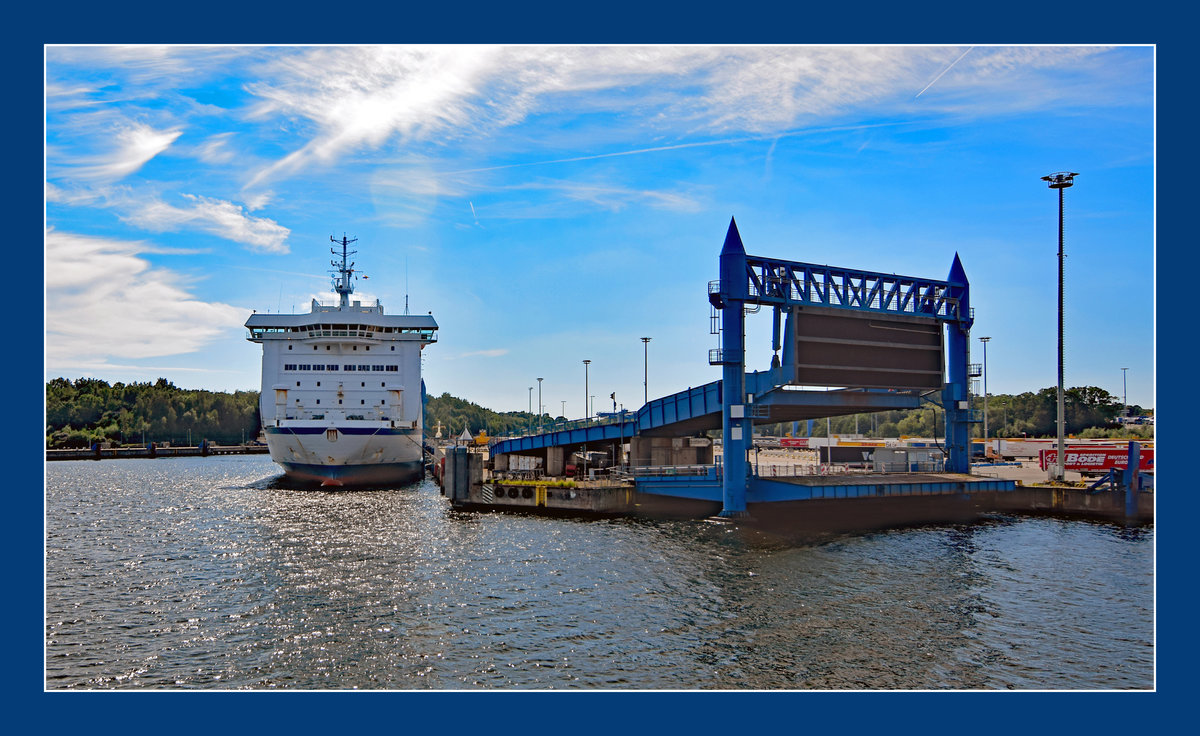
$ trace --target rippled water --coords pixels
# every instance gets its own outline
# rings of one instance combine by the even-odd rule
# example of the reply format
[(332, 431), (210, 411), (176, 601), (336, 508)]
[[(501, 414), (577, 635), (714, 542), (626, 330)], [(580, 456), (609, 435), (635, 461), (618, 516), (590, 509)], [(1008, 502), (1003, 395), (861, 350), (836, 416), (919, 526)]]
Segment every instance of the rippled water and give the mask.
[(998, 517), (985, 523), (904, 529), (797, 544), (706, 521), (593, 520), (452, 511), (431, 481), (391, 490), (328, 493), (281, 488), (278, 468), (265, 456), (52, 462), (46, 469), (46, 687), (212, 689), (1146, 689), (1154, 687), (1154, 530), (1042, 518)]

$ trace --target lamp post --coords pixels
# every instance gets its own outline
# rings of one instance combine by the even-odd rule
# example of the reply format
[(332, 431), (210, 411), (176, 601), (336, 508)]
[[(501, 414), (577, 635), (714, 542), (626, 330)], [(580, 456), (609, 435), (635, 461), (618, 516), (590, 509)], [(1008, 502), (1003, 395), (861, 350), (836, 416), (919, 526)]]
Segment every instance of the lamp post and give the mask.
[(543, 428), (542, 419), (544, 413), (542, 399), (542, 385), (543, 377), (536, 378), (538, 382), (539, 398), (538, 429), (540, 434)]
[(588, 367), (591, 361), (590, 359), (585, 359), (582, 361), (585, 366), (585, 423), (590, 421), (590, 412), (588, 406), (588, 396), (589, 392), (588, 383)]
[(987, 379), (987, 344), (991, 337), (986, 336), (978, 338), (983, 344), (983, 370), (984, 392), (983, 396), (984, 400), (984, 419), (983, 423), (984, 427), (985, 453), (985, 458), (987, 455), (987, 443), (989, 435), (988, 430), (988, 402)]
[(1073, 185), (1073, 179), (1079, 173), (1071, 172), (1059, 172), (1042, 177), (1042, 180), (1047, 181), (1050, 189), (1057, 189), (1059, 196), (1058, 303), (1058, 376), (1057, 399), (1057, 446), (1055, 472), (1055, 480), (1063, 480), (1065, 475), (1064, 469), (1065, 457), (1065, 410), (1063, 380), (1063, 333), (1063, 290), (1064, 280), (1063, 271), (1064, 189)]
[(1126, 367), (1121, 368), (1123, 375), (1123, 416), (1128, 418), (1127, 386), (1126, 377), (1128, 368)]
[(565, 420), (565, 400), (560, 400), (561, 407), (560, 410), (560, 416), (564, 417)]
[(529, 412), (530, 416), (529, 433), (532, 434), (532, 419), (533, 421), (532, 412), (532, 387), (529, 387)]
[(648, 342), (653, 338), (647, 337), (642, 337), (640, 338), (644, 345), (644, 403), (648, 403)]

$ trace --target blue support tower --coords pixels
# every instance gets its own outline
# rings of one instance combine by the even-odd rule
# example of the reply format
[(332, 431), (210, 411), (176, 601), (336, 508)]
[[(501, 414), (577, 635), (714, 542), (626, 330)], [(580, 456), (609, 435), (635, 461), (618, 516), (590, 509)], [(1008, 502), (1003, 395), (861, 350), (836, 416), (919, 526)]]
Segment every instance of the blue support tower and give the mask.
[(721, 322), (721, 361), (723, 369), (722, 412), (722, 441), (723, 473), (722, 488), (723, 508), (720, 515), (724, 517), (740, 517), (746, 515), (747, 454), (752, 442), (752, 427), (745, 404), (744, 317), (744, 306), (748, 297), (747, 264), (746, 253), (734, 220), (732, 218), (720, 256), (720, 294), (723, 312)]
[(970, 473), (970, 424), (973, 420), (968, 391), (968, 370), (970, 330), (973, 321), (969, 304), (969, 284), (960, 260), (956, 253), (947, 281), (949, 298), (957, 302), (957, 318), (947, 321), (947, 382), (942, 393), (945, 416), (947, 454), (946, 469), (951, 472)]

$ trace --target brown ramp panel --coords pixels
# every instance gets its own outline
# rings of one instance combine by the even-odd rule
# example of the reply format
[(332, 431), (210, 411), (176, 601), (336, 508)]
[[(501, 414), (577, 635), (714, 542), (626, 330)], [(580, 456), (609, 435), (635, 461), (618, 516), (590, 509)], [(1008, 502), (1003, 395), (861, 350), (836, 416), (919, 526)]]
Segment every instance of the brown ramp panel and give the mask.
[(796, 370), (794, 383), (799, 385), (856, 388), (941, 389), (943, 385), (943, 336), (941, 324), (935, 319), (917, 316), (893, 315), (809, 307), (794, 307), (792, 314), (795, 339)]

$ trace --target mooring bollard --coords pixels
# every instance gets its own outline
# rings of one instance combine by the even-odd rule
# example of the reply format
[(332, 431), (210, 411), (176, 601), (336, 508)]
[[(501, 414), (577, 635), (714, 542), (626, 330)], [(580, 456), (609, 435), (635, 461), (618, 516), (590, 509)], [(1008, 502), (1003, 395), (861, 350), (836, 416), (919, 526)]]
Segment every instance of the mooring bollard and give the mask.
[(1137, 516), (1140, 458), (1140, 445), (1134, 441), (1130, 441), (1126, 468), (1123, 479), (1125, 488), (1125, 516), (1127, 520)]

